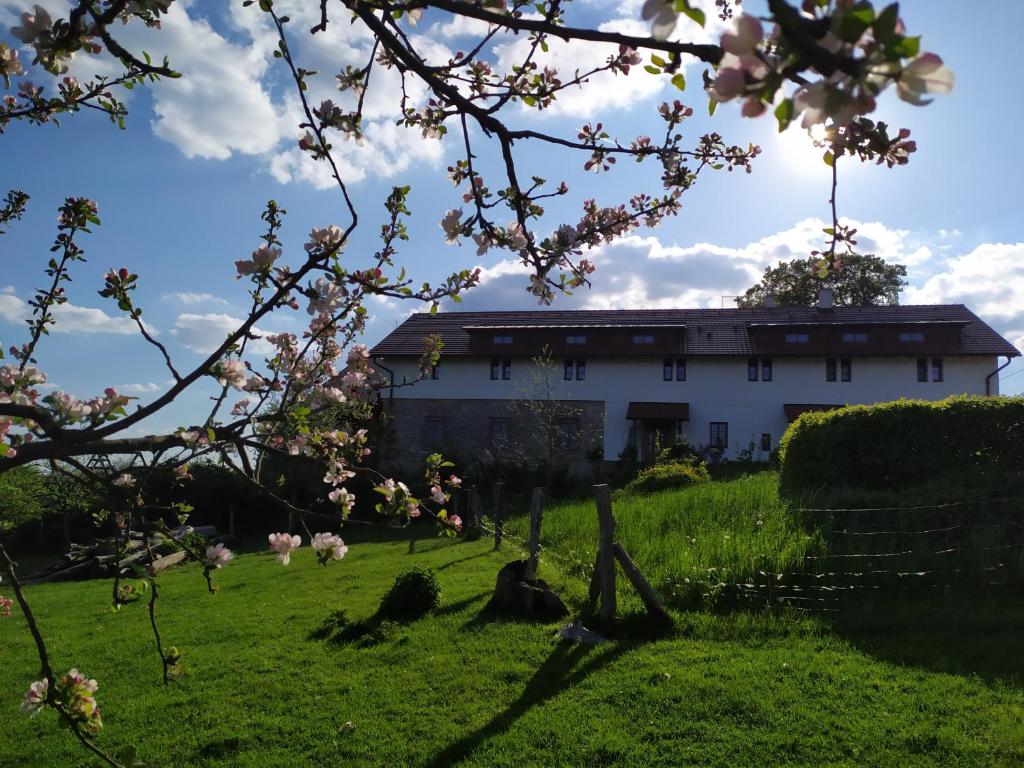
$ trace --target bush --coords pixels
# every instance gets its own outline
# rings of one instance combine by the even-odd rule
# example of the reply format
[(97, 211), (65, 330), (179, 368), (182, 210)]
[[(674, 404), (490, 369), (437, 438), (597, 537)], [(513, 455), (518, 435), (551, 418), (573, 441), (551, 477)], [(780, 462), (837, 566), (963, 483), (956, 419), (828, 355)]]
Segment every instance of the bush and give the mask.
[(682, 462), (687, 463), (697, 458), (697, 451), (684, 436), (660, 451), (655, 460), (655, 464), (672, 464)]
[(383, 598), (380, 605), (379, 614), (393, 619), (410, 620), (420, 618), (440, 605), (441, 587), (434, 572), (417, 566), (398, 575), (389, 591)]
[(626, 490), (647, 492), (685, 487), (689, 485), (709, 482), (711, 478), (707, 468), (703, 462), (693, 460), (686, 462), (676, 462), (665, 464), (657, 464), (640, 471), (635, 478), (626, 486)]
[(794, 422), (780, 440), (781, 490), (788, 495), (800, 495), (812, 491), (849, 489), (871, 491), (898, 490), (928, 484), (938, 484), (959, 493), (976, 490), (992, 495), (1005, 495), (1010, 488), (1024, 488), (1024, 397), (983, 398), (961, 396), (936, 402), (903, 400), (868, 406), (853, 406), (830, 412), (805, 413)]

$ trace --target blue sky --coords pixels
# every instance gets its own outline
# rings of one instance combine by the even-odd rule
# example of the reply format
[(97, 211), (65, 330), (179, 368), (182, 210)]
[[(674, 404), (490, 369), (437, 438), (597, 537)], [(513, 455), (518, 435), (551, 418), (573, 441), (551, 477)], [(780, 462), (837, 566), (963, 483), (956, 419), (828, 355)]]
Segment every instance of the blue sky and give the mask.
[[(167, 53), (186, 78), (130, 93), (128, 128), (121, 132), (97, 114), (72, 115), (60, 128), (13, 125), (0, 139), (0, 187), (20, 187), (32, 195), (29, 213), (0, 240), (0, 337), (6, 346), (22, 340), (21, 304), (41, 282), (58, 206), (66, 195), (87, 195), (99, 201), (103, 225), (83, 242), (89, 262), (76, 269), (69, 293), (74, 311), (40, 350), (40, 361), (58, 387), (86, 397), (112, 384), (144, 399), (167, 380), (158, 356), (115, 320), (116, 310), (97, 295), (106, 268), (126, 266), (142, 275), (137, 297), (147, 320), (185, 368), (199, 359), (241, 313), (246, 287), (234, 279), (233, 263), (258, 245), (262, 205), (273, 197), (289, 211), (282, 239), (296, 257), (311, 227), (346, 221), (338, 190), (321, 188), (319, 171), (299, 159), (294, 101), (270, 52), (270, 39), (255, 8), (195, 0), (176, 4), (161, 33), (127, 28), (124, 39), (154, 54)], [(912, 130), (920, 148), (907, 167), (889, 170), (846, 160), (841, 164), (840, 212), (861, 225), (861, 249), (909, 264), (911, 282), (907, 302), (963, 301), (1019, 346), (1024, 346), (1024, 235), (1021, 230), (1019, 130), (1024, 109), (1007, 86), (1017, 68), (1017, 32), (1024, 24), (1024, 3), (1002, 3), (997, 13), (969, 19), (959, 3), (912, 0), (900, 4), (910, 32), (923, 34), (923, 48), (941, 54), (958, 78), (954, 93), (921, 110), (885, 96), (875, 117)], [(555, 306), (717, 306), (752, 283), (767, 264), (817, 248), (828, 197), (828, 171), (798, 132), (780, 139), (770, 119), (742, 120), (730, 104), (708, 119), (696, 63), (685, 70), (691, 85), (680, 97), (698, 113), (687, 129), (692, 136), (714, 129), (734, 143), (758, 142), (764, 150), (751, 175), (721, 172), (703, 179), (685, 197), (681, 216), (595, 253), (598, 271), (592, 291), (557, 300)], [(341, 159), (365, 224), (347, 250), (354, 263), (374, 249), (385, 197), (393, 184), (411, 184), (412, 240), (401, 256), (415, 278), (434, 280), (459, 267), (481, 265), (487, 279), (465, 305), (510, 308), (535, 306), (514, 263), (479, 258), (471, 247), (448, 247), (437, 224), (446, 210), (462, 203), (443, 172), (460, 148), (453, 141), (435, 142), (393, 125), (397, 100), (383, 90), (370, 101), (369, 152), (344, 144)], [(552, 114), (510, 113), (510, 123), (571, 135), (583, 122), (602, 120), (611, 134), (626, 139), (660, 130), (654, 107), (679, 92), (641, 71), (564, 98)], [(568, 182), (573, 194), (549, 208), (546, 225), (577, 219), (585, 195), (612, 205), (634, 192), (658, 190), (656, 169), (628, 164), (605, 176), (583, 173), (583, 157), (523, 146), (520, 172)], [(306, 2), (294, 10), (298, 59), (325, 73), (316, 86), (328, 96), (340, 51), (359, 53), (361, 42), (340, 22), (324, 40), (305, 41)], [(578, 23), (609, 23), (639, 32), (638, 3), (592, 0), (573, 10)], [(471, 41), (429, 11), (416, 30), (426, 51), (459, 50)], [(374, 343), (414, 307), (387, 303), (375, 305), (366, 341)], [(158, 430), (186, 422), (209, 392), (200, 388), (150, 427)], [(1005, 392), (1024, 392), (1024, 364), (1017, 360), (1003, 374)], [(495, 149), (476, 137), (484, 177), (496, 178)], [(264, 330), (298, 330), (305, 315), (284, 315), (264, 325)], [(5, 32), (25, 3), (0, 0), (0, 26)], [(83, 57), (74, 63), (77, 75), (97, 66)], [(680, 38), (703, 34), (693, 26), (678, 29)], [(747, 12), (763, 11), (762, 3), (746, 0)], [(59, 13), (62, 0), (46, 0), (45, 7)], [(556, 49), (557, 61), (579, 63)]]

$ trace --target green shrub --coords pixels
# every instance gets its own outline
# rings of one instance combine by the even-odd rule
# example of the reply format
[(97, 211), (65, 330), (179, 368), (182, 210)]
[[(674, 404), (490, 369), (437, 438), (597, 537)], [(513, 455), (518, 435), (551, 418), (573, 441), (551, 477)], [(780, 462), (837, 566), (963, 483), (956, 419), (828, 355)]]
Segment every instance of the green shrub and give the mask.
[(408, 620), (420, 618), (440, 605), (441, 589), (436, 576), (431, 570), (415, 567), (398, 575), (389, 591), (382, 599), (379, 611), (380, 615), (395, 619)]
[(671, 444), (660, 451), (656, 457), (655, 464), (671, 464), (681, 462), (689, 462), (697, 458), (697, 451), (689, 442), (685, 437), (681, 437)]
[(870, 491), (901, 490), (927, 484), (937, 484), (953, 493), (983, 490), (991, 495), (1005, 495), (1010, 488), (1024, 488), (1024, 397), (985, 398), (960, 396), (936, 402), (904, 400), (868, 406), (853, 406), (830, 412), (805, 413), (790, 426), (780, 442), (781, 488), (786, 495), (802, 495), (812, 491), (850, 489)]
[(695, 460), (685, 462), (676, 462), (665, 464), (657, 464), (640, 471), (635, 478), (626, 486), (626, 490), (648, 492), (685, 487), (694, 484), (710, 482), (710, 475), (707, 468), (702, 462)]

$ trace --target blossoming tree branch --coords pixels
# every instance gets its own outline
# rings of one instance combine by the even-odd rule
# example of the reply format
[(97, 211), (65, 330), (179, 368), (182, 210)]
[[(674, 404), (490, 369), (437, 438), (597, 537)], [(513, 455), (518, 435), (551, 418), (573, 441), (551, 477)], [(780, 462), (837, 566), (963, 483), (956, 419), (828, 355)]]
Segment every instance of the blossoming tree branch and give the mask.
[[(898, 5), (848, 0), (769, 1), (765, 18), (742, 13), (739, 0), (715, 0), (715, 11), (729, 27), (716, 44), (685, 41), (708, 18), (692, 0), (646, 0), (641, 11), (651, 35), (637, 36), (578, 25), (570, 0), (463, 2), (459, 0), (320, 0), (317, 24), (298, 30), (272, 0), (245, 1), (277, 34), (276, 57), (291, 80), (304, 117), (296, 127), (297, 147), (326, 169), (340, 194), (338, 219), (313, 226), (301, 253), (286, 253), (279, 236), (287, 212), (273, 200), (267, 204), (251, 255), (234, 260), (234, 276), (249, 285), (247, 315), (203, 362), (186, 369), (149, 331), (133, 294), (145, 278), (129, 266), (111, 268), (98, 292), (132, 323), (171, 377), (165, 391), (141, 404), (111, 388), (86, 400), (62, 391), (39, 393), (47, 377), (36, 356), (54, 324), (92, 228), (100, 225), (99, 205), (88, 198), (66, 198), (24, 340), (9, 347), (9, 361), (0, 367), (0, 472), (35, 461), (101, 488), (115, 501), (110, 527), (126, 546), (132, 530), (143, 531), (146, 545), (174, 534), (163, 522), (167, 510), (151, 490), (157, 471), (172, 472), (177, 482), (188, 483), (190, 461), (211, 456), (297, 514), (320, 565), (342, 559), (348, 549), (338, 532), (357, 500), (345, 484), (358, 473), (374, 474), (380, 514), (403, 521), (426, 514), (435, 518), (442, 533), (456, 535), (462, 522), (444, 508), (461, 481), (441, 455), (429, 456), (422, 478), (397, 480), (369, 468), (368, 407), (383, 386), (359, 338), (367, 322), (370, 296), (424, 303), (436, 310), (441, 299), (456, 299), (479, 282), (478, 270), (460, 269), (437, 285), (414, 283), (404, 266), (409, 187), (396, 186), (384, 201), (359, 200), (343, 175), (335, 144), (363, 141), (366, 95), (381, 86), (378, 71), (397, 72), (400, 88), (382, 95), (400, 107), (400, 123), (428, 140), (451, 142), (458, 158), (448, 169), (454, 202), (439, 224), (446, 242), (473, 241), (479, 256), (508, 251), (531, 270), (526, 289), (544, 304), (587, 284), (597, 265), (588, 251), (678, 214), (684, 198), (708, 172), (754, 169), (760, 147), (729, 142), (716, 132), (693, 136), (686, 126), (695, 109), (731, 108), (737, 102), (743, 117), (775, 119), (780, 130), (814, 130), (832, 181), (831, 223), (818, 256), (821, 273), (840, 268), (856, 232), (840, 225), (836, 199), (839, 163), (842, 158), (901, 166), (917, 148), (907, 128), (893, 129), (875, 114), (883, 90), (919, 106), (952, 88), (952, 74), (906, 30)], [(172, 63), (120, 44), (122, 23), (158, 28), (174, 0), (79, 0), (62, 19), (35, 5), (10, 32), (20, 45), (0, 44), (0, 133), (14, 121), (46, 125), (85, 109), (101, 111), (122, 127), (128, 114), (119, 90), (179, 77)], [(566, 136), (528, 126), (522, 110), (546, 110), (567, 90), (587, 89), (598, 74), (622, 76), (664, 77), (681, 96), (657, 106), (661, 135), (610, 136), (597, 117)], [(38, 651), (41, 675), (27, 687), (23, 708), (32, 715), (48, 708), (96, 758), (116, 767), (133, 758), (101, 749), (96, 739), (102, 728), (96, 683), (76, 669), (57, 675), (44, 634), (21, 587), (15, 563), (0, 543), (0, 563), (14, 599), (0, 596), (0, 617), (9, 616), (16, 601)], [(527, 148), (553, 146), (592, 173), (611, 174), (623, 158), (651, 168), (650, 182), (612, 202), (580, 197), (578, 219), (552, 223), (545, 215), (545, 201), (574, 194), (565, 181), (545, 179), (531, 171)], [(301, 455), (324, 464), (324, 494), (338, 509), (327, 531), (312, 532), (309, 516), (263, 482), (259, 466), (268, 457)], [(334, 24), (357, 24), (373, 44), (364, 64), (322, 74), (305, 69), (291, 46), (301, 36), (323, 34)], [(436, 61), (411, 29), (427, 15), (480, 22), (480, 38), (466, 50)], [(218, 387), (209, 411), (169, 433), (126, 436), (189, 389), (212, 378)], [(552, 42), (574, 46), (605, 44), (609, 52), (603, 63), (570, 72), (539, 63)], [(265, 335), (274, 352), (260, 359), (252, 351), (258, 324), (271, 313), (306, 314), (305, 333)], [(166, 682), (174, 677), (181, 653), (165, 645), (156, 618), (157, 574), (145, 574), (153, 639)], [(223, 545), (203, 548), (181, 539), (179, 546), (202, 566), (210, 593), (217, 591), (212, 575), (234, 557)], [(356, 228), (369, 218), (381, 229), (376, 253), (352, 253), (348, 247)], [(30, 200), (12, 189), (0, 204), (0, 235), (18, 222)], [(305, 539), (290, 532), (269, 533), (268, 545), (284, 566)], [(94, 58), (104, 74), (83, 82), (66, 74), (73, 57)], [(494, 46), (511, 35), (528, 42), (514, 62), (501, 65)], [(129, 465), (106, 475), (85, 458), (99, 455), (132, 457)], [(111, 594), (115, 608), (137, 597), (117, 570)], [(441, 352), (439, 339), (427, 339), (420, 368), (427, 373)], [(695, 59), (705, 67), (701, 83), (688, 85), (682, 68)], [(478, 158), (497, 157), (500, 173), (484, 178)], [(341, 405), (348, 410), (344, 425), (323, 422)], [(310, 97), (328, 86), (337, 91), (330, 100)]]

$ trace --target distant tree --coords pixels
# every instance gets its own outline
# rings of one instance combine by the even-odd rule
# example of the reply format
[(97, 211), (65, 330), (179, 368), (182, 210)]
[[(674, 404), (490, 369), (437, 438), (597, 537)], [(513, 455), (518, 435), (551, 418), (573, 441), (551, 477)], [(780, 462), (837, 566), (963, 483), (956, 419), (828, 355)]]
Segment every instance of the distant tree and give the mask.
[(869, 254), (862, 255), (850, 254), (843, 257), (840, 269), (830, 270), (824, 278), (819, 275), (820, 260), (814, 257), (783, 262), (766, 269), (760, 282), (749, 289), (737, 300), (738, 306), (746, 308), (763, 306), (769, 294), (782, 306), (811, 306), (816, 302), (818, 288), (831, 288), (834, 292), (834, 303), (844, 306), (892, 305), (899, 304), (899, 294), (906, 285), (907, 268), (900, 264), (891, 264), (879, 257)]

